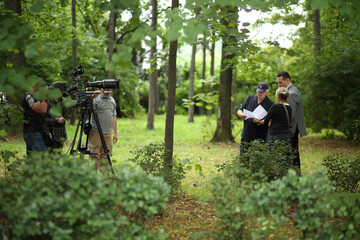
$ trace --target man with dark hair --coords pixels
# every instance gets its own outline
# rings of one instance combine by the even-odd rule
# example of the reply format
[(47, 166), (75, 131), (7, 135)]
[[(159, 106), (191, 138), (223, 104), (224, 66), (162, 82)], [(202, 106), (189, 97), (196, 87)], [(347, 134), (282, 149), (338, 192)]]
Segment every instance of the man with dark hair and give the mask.
[(291, 78), (288, 72), (284, 71), (277, 74), (277, 82), (279, 87), (286, 87), (288, 90), (290, 95), (289, 98), (289, 104), (292, 109), (292, 114), (290, 124), (290, 131), (292, 135), (291, 141), (295, 156), (294, 161), (294, 166), (300, 169), (299, 143), (299, 133), (301, 138), (302, 137), (307, 135), (305, 125), (304, 116), (303, 103), (301, 94), (297, 88), (291, 83)]
[(249, 95), (245, 100), (242, 105), (237, 112), (238, 117), (244, 120), (244, 124), (241, 137), (240, 151), (245, 151), (250, 142), (255, 140), (259, 140), (265, 142), (267, 134), (268, 126), (260, 125), (254, 122), (254, 118), (249, 117), (248, 118), (244, 112), (245, 109), (252, 112), (260, 106), (266, 111), (268, 112), (272, 105), (273, 105), (273, 101), (267, 97), (268, 91), (269, 93), (269, 88), (268, 84), (264, 82), (260, 82), (257, 87), (256, 95)]
[(27, 93), (22, 100), (23, 113), (24, 117), (23, 130), (23, 137), (26, 143), (26, 152), (28, 156), (32, 151), (46, 151), (47, 149), (45, 144), (41, 133), (45, 127), (45, 115), (47, 112), (48, 104), (48, 100), (45, 99), (41, 101), (39, 101), (33, 97), (33, 94), (39, 90), (40, 86), (41, 85), (37, 84), (33, 86), (33, 90), (31, 93)]

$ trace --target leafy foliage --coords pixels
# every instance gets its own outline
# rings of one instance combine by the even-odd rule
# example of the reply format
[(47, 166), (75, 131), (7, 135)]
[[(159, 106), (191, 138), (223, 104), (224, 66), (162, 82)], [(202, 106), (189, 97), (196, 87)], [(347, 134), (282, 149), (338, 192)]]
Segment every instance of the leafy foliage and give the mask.
[(333, 183), (338, 191), (355, 192), (360, 191), (359, 185), (360, 183), (360, 157), (354, 157), (348, 156), (341, 154), (334, 155), (330, 155), (324, 158), (322, 165), (326, 167), (329, 178)]
[(53, 154), (33, 154), (28, 158), (21, 160), (22, 167), (12, 170), (9, 176), (0, 179), (0, 210), (6, 217), (8, 223), (6, 228), (0, 225), (1, 239), (120, 239), (133, 239), (134, 235), (141, 239), (153, 239), (162, 238), (163, 235), (150, 232), (144, 228), (143, 220), (160, 211), (164, 208), (169, 189), (163, 181), (150, 175), (146, 175), (138, 170), (134, 170), (124, 165), (117, 171), (117, 175), (100, 174), (93, 170), (92, 162), (67, 155)]
[(164, 178), (172, 188), (172, 192), (174, 193), (181, 190), (181, 180), (185, 178), (186, 170), (191, 168), (191, 163), (187, 159), (180, 161), (175, 158), (173, 159), (171, 169), (165, 168), (166, 150), (163, 143), (160, 144), (152, 143), (148, 145), (140, 147), (135, 151), (133, 151), (134, 157), (128, 160), (139, 165), (145, 172), (150, 173), (155, 176)]
[(234, 165), (241, 163), (245, 167), (249, 169), (252, 173), (256, 173), (261, 171), (268, 179), (268, 180), (272, 180), (280, 178), (286, 175), (289, 169), (293, 165), (293, 161), (294, 155), (292, 154), (292, 150), (290, 144), (280, 141), (276, 141), (274, 144), (262, 143), (258, 141), (255, 141), (248, 144), (246, 151), (241, 151), (240, 155), (235, 158), (233, 162)]
[(249, 169), (243, 166), (243, 164), (239, 163), (238, 164), (228, 165), (224, 167), (224, 175), (215, 177), (216, 178), (211, 179), (211, 197), (214, 201), (214, 209), (216, 214), (219, 218), (215, 225), (218, 229), (216, 239), (246, 239), (250, 237), (251, 232), (249, 228), (251, 223), (251, 219), (244, 208), (246, 197), (261, 186), (261, 182), (265, 180), (265, 176), (260, 173), (253, 174)]

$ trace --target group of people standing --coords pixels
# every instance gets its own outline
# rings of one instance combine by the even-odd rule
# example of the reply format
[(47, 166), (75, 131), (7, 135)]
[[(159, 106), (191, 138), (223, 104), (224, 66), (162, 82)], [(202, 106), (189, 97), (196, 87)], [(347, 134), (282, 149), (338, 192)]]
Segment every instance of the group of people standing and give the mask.
[[(43, 100), (38, 100), (34, 97), (34, 93), (40, 89), (40, 84), (33, 85), (33, 91), (26, 93), (22, 100), (23, 113), (24, 117), (23, 130), (23, 137), (26, 144), (26, 152), (29, 156), (31, 152), (48, 151), (52, 151), (63, 148), (67, 136), (65, 122), (66, 109), (62, 102), (62, 97), (55, 99), (49, 99), (45, 97)], [(114, 99), (111, 95), (112, 89), (104, 89), (95, 92), (92, 97), (94, 109), (96, 109), (99, 121), (110, 156), (112, 155), (112, 143), (116, 143), (118, 139), (117, 134), (116, 107), (116, 103)], [(89, 151), (92, 153), (104, 153), (104, 147), (100, 139), (98, 128), (92, 115), (90, 120), (91, 128), (88, 140)], [(100, 170), (100, 166), (107, 165), (106, 156), (99, 154), (90, 154), (89, 159), (94, 161), (95, 169)], [(61, 116), (59, 117), (50, 115), (50, 109), (56, 104), (61, 104)], [(49, 86), (49, 89), (61, 89), (57, 83), (54, 83)], [(46, 144), (46, 134), (52, 139), (51, 144)]]
[[(287, 141), (291, 145), (294, 154), (293, 165), (300, 170), (299, 141), (299, 134), (301, 138), (306, 135), (302, 97), (298, 89), (291, 82), (291, 78), (288, 72), (284, 71), (277, 74), (277, 83), (279, 87), (276, 91), (276, 98), (278, 102), (276, 105), (267, 95), (269, 91), (268, 83), (260, 82), (257, 87), (256, 95), (251, 95), (246, 98), (237, 112), (237, 116), (245, 121), (241, 137), (240, 152), (245, 151), (248, 145), (255, 140), (263, 142)], [(259, 105), (267, 112), (266, 116), (262, 119), (247, 117), (245, 113), (245, 110), (253, 112)]]

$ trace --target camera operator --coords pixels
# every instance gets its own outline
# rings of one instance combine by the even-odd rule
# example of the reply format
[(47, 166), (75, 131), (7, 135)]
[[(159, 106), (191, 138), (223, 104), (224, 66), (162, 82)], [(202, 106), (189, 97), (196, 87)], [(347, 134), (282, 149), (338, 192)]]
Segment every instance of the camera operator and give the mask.
[(33, 97), (33, 94), (40, 89), (40, 84), (38, 83), (32, 87), (34, 91), (26, 93), (22, 100), (23, 113), (24, 117), (23, 130), (23, 137), (25, 141), (26, 145), (26, 152), (28, 156), (32, 151), (46, 151), (47, 149), (44, 141), (42, 136), (42, 132), (45, 127), (45, 115), (47, 112), (48, 104), (48, 100), (46, 99), (39, 101)]
[[(101, 91), (97, 91), (92, 95), (94, 108), (97, 114), (102, 132), (105, 140), (106, 146), (109, 151), (110, 156), (112, 156), (112, 143), (116, 143), (118, 139), (117, 132), (116, 106), (116, 103), (114, 99), (111, 95), (113, 89), (104, 89)], [(93, 115), (90, 121), (92, 127), (89, 134), (89, 151), (93, 153), (104, 153), (104, 150), (97, 127), (94, 117)], [(107, 160), (106, 155), (89, 155), (89, 159), (96, 160), (95, 165), (95, 170), (99, 171), (100, 167), (109, 165)]]
[[(63, 148), (64, 142), (67, 138), (65, 123), (65, 118), (63, 117), (65, 113), (65, 108), (62, 101), (62, 97), (59, 98), (50, 100), (48, 108), (48, 110), (56, 104), (60, 104), (61, 106), (61, 112), (62, 116), (60, 117), (55, 117), (51, 115), (48, 113), (45, 117), (45, 121), (47, 130), (51, 133), (53, 137), (53, 141), (49, 147), (51, 152), (55, 149)], [(59, 82), (55, 82), (49, 86), (49, 89), (52, 90), (56, 89), (60, 90), (63, 95), (64, 91), (64, 83)]]

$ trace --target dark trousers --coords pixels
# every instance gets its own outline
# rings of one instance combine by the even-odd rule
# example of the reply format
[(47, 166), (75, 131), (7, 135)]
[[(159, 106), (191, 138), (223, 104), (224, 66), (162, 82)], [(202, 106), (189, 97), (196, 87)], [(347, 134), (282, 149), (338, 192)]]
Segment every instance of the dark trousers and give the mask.
[(294, 156), (293, 163), (294, 167), (298, 168), (300, 172), (300, 163), (299, 146), (299, 131), (297, 128), (296, 131), (294, 135), (293, 135), (291, 139), (291, 143), (293, 151)]

